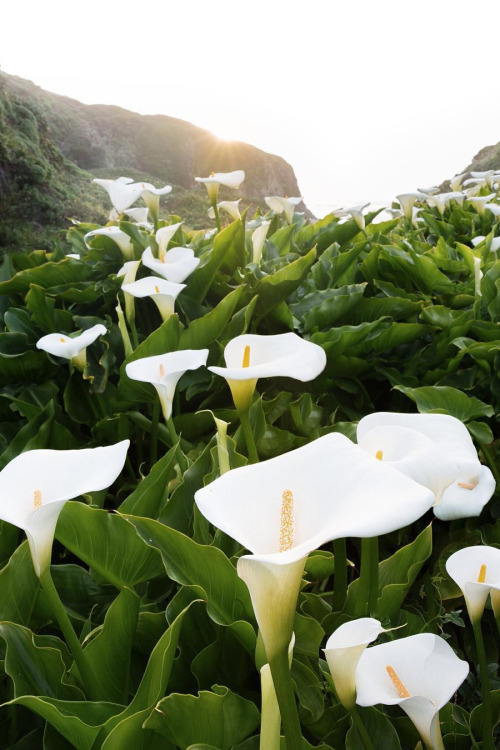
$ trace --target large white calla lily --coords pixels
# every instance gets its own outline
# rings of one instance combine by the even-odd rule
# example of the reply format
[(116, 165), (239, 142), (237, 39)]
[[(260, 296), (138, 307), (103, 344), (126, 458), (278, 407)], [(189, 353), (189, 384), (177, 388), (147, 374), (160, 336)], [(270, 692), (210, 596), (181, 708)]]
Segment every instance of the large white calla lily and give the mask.
[(122, 469), (125, 461), (129, 439), (111, 446), (78, 450), (34, 450), (23, 453), (11, 461), (0, 473), (0, 518), (24, 530), (28, 538), (36, 574), (39, 578), (49, 566), (54, 534), (59, 515), (66, 501), (88, 492), (103, 490), (115, 480)]
[(304, 564), (308, 553), (328, 541), (349, 536), (372, 537), (403, 527), (422, 515), (432, 506), (433, 493), (382, 462), (378, 461), (340, 434), (329, 434), (301, 448), (270, 460), (229, 471), (196, 493), (195, 500), (201, 512), (216, 526), (237, 540), (254, 554), (242, 556), (238, 561), (238, 573), (248, 585), (269, 661), (274, 651), (287, 647), (292, 635), (293, 618)]
[(459, 550), (450, 556), (446, 563), (446, 569), (448, 573), (462, 591), (471, 621), (475, 621), (481, 619), (487, 599), (490, 593), (495, 616), (500, 615), (500, 549), (489, 546), (471, 546)]
[(218, 173), (212, 172), (210, 176), (205, 178), (199, 177), (195, 177), (195, 181), (205, 184), (208, 194), (212, 204), (216, 204), (219, 188), (221, 185), (235, 189), (238, 189), (245, 178), (245, 172), (242, 170), (236, 170), (228, 173)]
[(172, 413), (172, 404), (176, 386), (179, 380), (186, 371), (196, 369), (207, 364), (208, 349), (201, 350), (182, 350), (139, 359), (126, 365), (126, 374), (130, 379), (151, 383), (155, 388), (159, 397), (164, 417), (167, 422), (170, 418)]
[(122, 213), (134, 203), (138, 199), (141, 194), (142, 190), (137, 183), (133, 183), (131, 178), (121, 177), (115, 180), (96, 178), (92, 181), (106, 190), (114, 207), (118, 214)]
[(129, 236), (117, 226), (107, 226), (88, 232), (84, 237), (84, 241), (88, 248), (92, 248), (88, 241), (92, 236), (107, 236), (117, 244), (120, 249), (125, 260), (129, 261), (134, 259), (134, 249)]
[(106, 327), (102, 324), (98, 324), (73, 337), (60, 333), (53, 333), (45, 336), (38, 340), (36, 347), (49, 353), (56, 356), (71, 360), (72, 364), (82, 371), (86, 365), (86, 348), (95, 341), (98, 337), (107, 333)]
[(144, 265), (167, 280), (176, 283), (182, 283), (195, 269), (200, 264), (200, 259), (195, 257), (194, 252), (191, 248), (183, 247), (175, 247), (160, 256), (160, 260), (154, 257), (149, 247), (142, 253), (142, 261)]
[(149, 183), (142, 182), (137, 184), (141, 189), (140, 194), (154, 219), (156, 220), (157, 218), (159, 207), (159, 197), (170, 193), (172, 188), (169, 184), (161, 188), (157, 188)]
[(444, 750), (439, 721), (439, 711), (450, 699), (468, 675), (469, 667), (466, 661), (460, 660), (445, 640), (433, 634), (419, 634), (366, 649), (359, 660), (356, 673), (357, 703), (362, 706), (372, 706), (377, 704), (399, 705), (413, 721), (428, 750)]
[(333, 679), (337, 695), (341, 703), (350, 711), (355, 705), (356, 701), (356, 671), (358, 663), (367, 646), (377, 638), (381, 633), (386, 632), (379, 621), (373, 618), (358, 618), (358, 619), (345, 623), (335, 630), (328, 640), (324, 651), (328, 666)]
[(266, 196), (265, 201), (271, 210), (279, 214), (284, 213), (289, 224), (293, 223), (293, 218), (296, 206), (304, 199), (300, 196), (296, 197)]
[(282, 376), (294, 378), (305, 382), (313, 379), (321, 373), (326, 365), (326, 354), (320, 346), (302, 339), (294, 333), (270, 335), (245, 334), (232, 339), (226, 346), (224, 352), (226, 367), (210, 366), (209, 370), (225, 378), (230, 386), (235, 404), (238, 410), (245, 410), (249, 407), (255, 387), (258, 378)]
[(476, 197), (468, 196), (467, 199), (468, 203), (472, 204), (476, 209), (479, 215), (483, 215), (487, 206), (490, 202), (490, 201), (496, 197), (496, 193), (492, 193), (486, 196), (474, 196)]
[[(436, 414), (407, 414), (379, 412), (367, 416), (360, 420), (357, 433), (359, 443), (382, 452), (380, 458), (399, 461), (398, 468), (416, 480), (425, 483), (435, 492), (434, 514), (442, 520), (450, 520), (479, 515), (495, 490), (495, 481), (490, 469), (480, 463), (474, 445), (466, 427), (461, 421), (448, 415)], [(396, 432), (394, 438), (390, 437), (391, 429), (379, 431), (373, 440), (367, 435), (370, 431), (381, 427), (388, 428), (396, 427), (414, 431), (431, 440), (433, 446), (418, 438), (407, 433), (398, 448)], [(387, 440), (385, 455), (381, 440)], [(408, 445), (408, 456), (404, 455)], [(381, 443), (377, 449), (377, 439)]]
[(158, 229), (155, 235), (156, 240), (158, 245), (158, 251), (160, 260), (165, 254), (167, 252), (169, 243), (183, 222), (178, 222), (178, 223), (162, 227)]
[(413, 217), (413, 208), (416, 202), (421, 200), (425, 200), (426, 196), (424, 193), (415, 192), (409, 193), (397, 195), (396, 197), (400, 204), (402, 209), (403, 214), (408, 221), (412, 221)]
[(168, 319), (174, 312), (175, 300), (180, 292), (185, 288), (185, 284), (179, 284), (155, 277), (146, 277), (132, 283), (122, 285), (122, 290), (127, 293), (139, 298), (150, 297), (154, 301), (158, 308), (163, 320)]

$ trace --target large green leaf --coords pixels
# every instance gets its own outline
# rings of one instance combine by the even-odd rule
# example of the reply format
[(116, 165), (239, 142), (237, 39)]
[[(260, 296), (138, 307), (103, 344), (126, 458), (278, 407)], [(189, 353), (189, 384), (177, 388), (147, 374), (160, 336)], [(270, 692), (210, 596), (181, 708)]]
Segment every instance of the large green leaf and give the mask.
[(231, 319), (242, 294), (242, 287), (239, 287), (231, 292), (211, 311), (202, 317), (192, 321), (188, 328), (183, 331), (180, 336), (179, 345), (179, 349), (201, 349), (206, 348), (220, 337)]
[(494, 408), (475, 397), (469, 396), (455, 388), (444, 386), (427, 386), (416, 388), (402, 386), (395, 387), (413, 400), (417, 405), (418, 410), (422, 413), (436, 412), (448, 414), (464, 422), (482, 416), (490, 417), (494, 415)]
[(31, 284), (35, 284), (45, 289), (57, 285), (75, 283), (85, 281), (90, 277), (91, 271), (86, 265), (76, 260), (70, 259), (62, 263), (47, 262), (35, 268), (31, 268), (18, 272), (13, 278), (8, 281), (0, 282), (0, 294), (10, 294), (18, 292), (25, 292), (29, 290)]
[(232, 692), (228, 688), (214, 685), (213, 692), (201, 691), (198, 696), (173, 694), (162, 700), (155, 708), (144, 725), (174, 742), (177, 747), (187, 748), (194, 743), (204, 743), (212, 745), (220, 750), (231, 750), (238, 743), (250, 735), (259, 726), (260, 714), (254, 703)]
[(121, 515), (90, 507), (82, 503), (67, 502), (61, 513), (56, 530), (56, 538), (61, 542), (74, 554), (90, 566), (108, 581), (120, 589), (133, 586), (142, 581), (146, 581), (163, 573), (163, 566), (158, 552), (140, 538)]
[(148, 475), (142, 480), (134, 491), (119, 505), (119, 513), (128, 514), (150, 518), (157, 518), (163, 503), (166, 498), (168, 482), (175, 476), (175, 465), (177, 461), (177, 451), (174, 447), (154, 465)]
[(237, 220), (216, 235), (213, 247), (207, 254), (190, 278), (184, 294), (199, 303), (203, 302), (220, 268), (231, 277), (238, 267), (245, 266), (245, 248), (243, 223)]
[(168, 576), (180, 584), (196, 587), (198, 597), (207, 601), (207, 611), (216, 623), (228, 625), (240, 619), (253, 619), (252, 609), (247, 587), (238, 576), (235, 568), (219, 548), (198, 544), (185, 535), (154, 520), (126, 516), (127, 520), (136, 530), (138, 534), (147, 544), (160, 551)]
[(0, 572), (0, 621), (6, 620), (25, 625), (29, 623), (39, 589), (39, 580), (35, 574), (28, 542), (24, 541), (16, 550), (5, 567)]

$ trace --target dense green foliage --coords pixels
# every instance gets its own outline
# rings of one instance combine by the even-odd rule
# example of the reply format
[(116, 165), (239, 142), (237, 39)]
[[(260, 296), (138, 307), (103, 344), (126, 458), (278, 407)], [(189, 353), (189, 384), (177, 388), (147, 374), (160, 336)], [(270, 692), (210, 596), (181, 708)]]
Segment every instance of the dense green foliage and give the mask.
[[(190, 246), (201, 261), (176, 301), (176, 313), (163, 323), (151, 299), (135, 300), (139, 346), (126, 359), (115, 310), (122, 280), (116, 276), (124, 260), (110, 237), (94, 236), (87, 247), (82, 237), (96, 225), (76, 224), (53, 250), (6, 254), (0, 274), (2, 326), (0, 336), (0, 467), (22, 452), (38, 448), (63, 449), (111, 444), (128, 437), (131, 441), (126, 467), (113, 488), (67, 503), (58, 522), (52, 569), (53, 579), (88, 656), (104, 675), (101, 695), (84, 701), (83, 686), (35, 576), (26, 544), (17, 528), (0, 521), (0, 647), (1, 669), (0, 747), (89, 750), (179, 748), (258, 749), (260, 688), (255, 662), (256, 628), (248, 593), (234, 566), (242, 551), (238, 543), (211, 526), (193, 504), (194, 492), (220, 474), (214, 415), (228, 422), (228, 449), (231, 468), (247, 463), (245, 442), (226, 382), (203, 368), (186, 373), (177, 387), (173, 415), (183, 461), (166, 426), (156, 427), (157, 399), (154, 387), (128, 379), (124, 364), (139, 358), (187, 348), (209, 348), (209, 364), (222, 364), (225, 343), (244, 332), (271, 334), (293, 331), (325, 348), (328, 366), (316, 380), (261, 379), (249, 415), (261, 460), (277, 456), (335, 430), (354, 439), (357, 420), (374, 410), (440, 412), (462, 419), (497, 477), (500, 403), (500, 262), (490, 248), (499, 220), (466, 201), (462, 207), (454, 202), (442, 213), (425, 205), (415, 226), (402, 217), (373, 224), (377, 212), (368, 214), (364, 231), (352, 218), (344, 222), (332, 215), (311, 224), (297, 212), (291, 225), (273, 214), (260, 263), (252, 262), (250, 231), (244, 217), (214, 235), (178, 229), (172, 245)], [(429, 513), (409, 527), (382, 537), (377, 614), (387, 628), (404, 625), (404, 636), (422, 632), (440, 633), (471, 666), (470, 676), (441, 714), (446, 750), (466, 750), (481, 740), (481, 696), (476, 668), (477, 659), (460, 592), (445, 573), (444, 562), (459, 546), (484, 543), (500, 546), (500, 504), (494, 496), (479, 517), (444, 523)], [(329, 545), (309, 556), (295, 620), (296, 641), (292, 666), (303, 734), (313, 747), (356, 750), (363, 747), (347, 713), (336, 699), (320, 648), (335, 628), (355, 615), (360, 559), (360, 540), (348, 539), (349, 594), (341, 612), (332, 608), (334, 558)], [(376, 750), (414, 750), (419, 738), (411, 722), (399, 709), (361, 710)], [(89, 347), (84, 373), (36, 348), (36, 341), (48, 333), (71, 334), (102, 322), (109, 332)], [(499, 718), (498, 637), (490, 609), (483, 616), (496, 722)], [(124, 220), (118, 226), (130, 237), (137, 260), (154, 240), (148, 231)], [(479, 257), (483, 274), (479, 289), (474, 260)], [(480, 234), (486, 238), (474, 248), (471, 240)], [(82, 260), (66, 257), (69, 246)], [(3, 117), (24, 117), (14, 109)]]

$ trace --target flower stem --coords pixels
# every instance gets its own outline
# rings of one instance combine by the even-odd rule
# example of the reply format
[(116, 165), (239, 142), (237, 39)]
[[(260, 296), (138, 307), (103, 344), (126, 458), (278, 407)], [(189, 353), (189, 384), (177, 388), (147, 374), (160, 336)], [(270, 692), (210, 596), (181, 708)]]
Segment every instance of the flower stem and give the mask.
[(131, 317), (129, 321), (130, 328), (131, 332), (133, 348), (136, 349), (139, 345), (138, 336), (136, 327), (135, 322), (135, 317)]
[(483, 750), (494, 750), (493, 736), (492, 707), (488, 669), (480, 618), (473, 618), (472, 623), (478, 658), (483, 704)]
[(363, 744), (365, 750), (375, 750), (375, 749), (368, 732), (365, 727), (355, 705), (349, 711), (352, 721)]
[(238, 412), (241, 426), (247, 448), (247, 452), (250, 463), (259, 463), (259, 458), (250, 422), (248, 410)]
[(173, 422), (173, 419), (170, 417), (166, 422), (173, 445), (177, 445), (177, 458), (180, 470), (183, 474), (188, 470), (188, 465), (185, 457), (180, 446), (180, 441)]
[(94, 690), (96, 683), (92, 669), (88, 663), (83, 650), (69, 618), (65, 610), (51, 576), (49, 567), (40, 575), (40, 582), (49, 602), (53, 614), (59, 625), (77, 666), (88, 697), (92, 700), (96, 694)]
[(153, 407), (152, 420), (152, 424), (150, 438), (150, 463), (151, 467), (156, 463), (158, 454), (158, 435), (159, 421), (160, 405), (159, 400), (156, 400)]
[(216, 223), (218, 232), (222, 231), (221, 230), (221, 226), (220, 217), (217, 205), (217, 200), (213, 201), (212, 202), (212, 206), (214, 210), (215, 218)]
[(281, 717), (269, 665), (265, 665), (261, 670), (261, 690), (262, 700), (261, 713), (260, 750), (280, 750), (280, 735)]
[(357, 616), (376, 616), (378, 596), (378, 572), (379, 560), (378, 537), (366, 538), (361, 540), (361, 560), (359, 594), (357, 604)]
[(332, 603), (333, 611), (337, 612), (343, 609), (347, 596), (347, 565), (346, 542), (345, 538), (333, 540), (333, 548), (335, 568), (334, 571), (334, 587)]
[(286, 648), (277, 652), (269, 661), (272, 676), (281, 715), (286, 744), (286, 750), (304, 750), (304, 744), (290, 672), (289, 666), (288, 649)]

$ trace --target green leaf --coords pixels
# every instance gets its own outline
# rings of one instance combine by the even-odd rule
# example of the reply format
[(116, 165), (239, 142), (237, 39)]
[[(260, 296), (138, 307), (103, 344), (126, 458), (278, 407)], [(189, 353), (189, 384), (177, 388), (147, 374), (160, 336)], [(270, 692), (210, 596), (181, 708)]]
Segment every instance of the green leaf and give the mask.
[(84, 653), (95, 674), (99, 674), (99, 691), (95, 698), (116, 703), (126, 704), (128, 697), (128, 686), (132, 643), (137, 623), (140, 600), (136, 593), (125, 587), (109, 608), (99, 633), (87, 645)]
[(168, 482), (175, 476), (175, 465), (177, 461), (177, 452), (175, 446), (154, 465), (148, 475), (142, 480), (134, 491), (119, 505), (119, 513), (151, 518), (157, 518), (166, 496)]
[[(14, 693), (16, 698), (25, 695), (40, 695), (65, 700), (81, 700), (85, 697), (78, 688), (65, 682), (66, 668), (59, 648), (54, 648), (52, 644), (55, 639), (44, 636), (36, 636), (28, 629), (20, 625), (10, 622), (0, 622), (0, 635), (6, 642), (5, 672), (12, 678), (14, 685)], [(62, 642), (61, 647), (65, 648)]]
[(228, 688), (214, 685), (213, 692), (201, 691), (197, 696), (174, 693), (158, 703), (145, 725), (175, 743), (177, 747), (186, 748), (195, 743), (202, 743), (213, 745), (220, 750), (230, 750), (238, 743), (250, 735), (259, 726), (260, 714), (254, 703), (232, 692)]
[(27, 292), (31, 284), (35, 284), (45, 289), (58, 285), (75, 283), (86, 281), (91, 276), (91, 269), (87, 266), (79, 261), (71, 259), (62, 263), (47, 262), (37, 267), (19, 271), (13, 278), (8, 281), (0, 282), (0, 294), (10, 294), (18, 292)]
[(251, 296), (258, 295), (255, 313), (260, 319), (273, 308), (277, 306), (280, 302), (284, 302), (295, 289), (299, 286), (312, 264), (316, 258), (316, 251), (314, 248), (304, 256), (286, 265), (274, 273), (265, 277), (260, 280), (249, 290)]
[[(383, 714), (377, 709), (371, 707), (359, 710), (362, 722), (373, 744), (375, 750), (401, 750), (401, 746), (396, 731), (388, 717)], [(365, 746), (359, 735), (355, 726), (351, 726), (345, 738), (345, 750), (362, 750)]]
[(7, 620), (23, 625), (28, 625), (35, 604), (40, 585), (34, 569), (28, 542), (24, 541), (16, 550), (5, 567), (0, 572), (0, 621)]
[(200, 349), (207, 348), (210, 344), (219, 339), (231, 319), (242, 294), (242, 287), (239, 287), (231, 292), (212, 310), (202, 317), (191, 322), (188, 328), (183, 331), (180, 336), (179, 345), (179, 349)]
[(398, 385), (394, 387), (411, 398), (416, 404), (420, 413), (441, 413), (448, 414), (464, 422), (483, 416), (489, 417), (493, 416), (495, 412), (493, 407), (474, 397), (468, 396), (458, 389), (446, 386), (428, 386), (413, 388)]
[(126, 516), (127, 520), (136, 530), (139, 536), (149, 545), (161, 552), (165, 568), (169, 577), (183, 585), (197, 586), (198, 591), (197, 596), (207, 601), (207, 612), (216, 623), (228, 625), (240, 619), (253, 620), (253, 612), (247, 587), (238, 576), (235, 568), (220, 549), (210, 546), (198, 544), (185, 535), (154, 520)]
[(213, 247), (206, 255), (189, 280), (184, 295), (198, 302), (202, 303), (220, 268), (231, 277), (237, 268), (245, 265), (245, 239), (243, 223), (238, 219), (216, 235)]
[(73, 553), (119, 589), (131, 587), (140, 582), (149, 580), (163, 574), (163, 565), (157, 551), (143, 542), (121, 515), (93, 508), (79, 502), (67, 502), (60, 514), (55, 537)]

